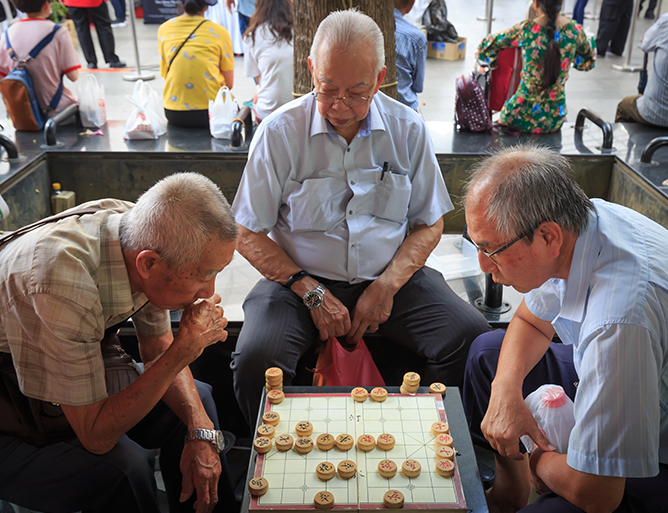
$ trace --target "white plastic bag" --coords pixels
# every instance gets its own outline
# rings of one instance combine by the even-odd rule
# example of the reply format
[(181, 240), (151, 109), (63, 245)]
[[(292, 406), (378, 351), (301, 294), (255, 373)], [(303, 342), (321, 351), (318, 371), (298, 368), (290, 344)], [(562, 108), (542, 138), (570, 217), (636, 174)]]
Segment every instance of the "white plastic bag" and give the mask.
[(232, 131), (231, 125), (238, 112), (239, 108), (236, 102), (232, 96), (227, 86), (223, 86), (218, 91), (215, 101), (209, 100), (209, 121), (211, 134), (214, 138), (223, 139), (231, 139)]
[(126, 96), (126, 99), (135, 106), (131, 114), (126, 123), (123, 138), (126, 139), (138, 139), (142, 140), (151, 139), (156, 139), (167, 131), (167, 120), (164, 113), (162, 102), (158, 94), (147, 84), (142, 80), (138, 80), (135, 84), (132, 96)]
[[(525, 402), (536, 420), (539, 427), (551, 444), (556, 447), (558, 453), (566, 455), (570, 433), (575, 425), (573, 401), (566, 394), (560, 385), (543, 385), (526, 397)], [(528, 435), (524, 435), (520, 439), (529, 452), (533, 451), (534, 443)]]
[(79, 95), (79, 108), (82, 122), (84, 127), (94, 127), (98, 128), (104, 125), (107, 119), (106, 113), (105, 94), (104, 86), (98, 82), (97, 78), (92, 74), (82, 74), (79, 81), (80, 83), (78, 87)]

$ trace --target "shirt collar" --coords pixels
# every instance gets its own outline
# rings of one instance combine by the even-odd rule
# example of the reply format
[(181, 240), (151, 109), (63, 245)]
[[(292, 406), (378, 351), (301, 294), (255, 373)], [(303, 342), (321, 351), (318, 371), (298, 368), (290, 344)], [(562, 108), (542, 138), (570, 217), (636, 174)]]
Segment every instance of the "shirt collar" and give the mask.
[(102, 244), (107, 248), (101, 248), (103, 252), (103, 259), (106, 255), (106, 261), (101, 262), (100, 276), (104, 274), (108, 278), (99, 281), (99, 291), (101, 304), (108, 305), (105, 314), (108, 325), (114, 325), (120, 316), (125, 318), (147, 302), (146, 296), (142, 293), (133, 294), (120, 243), (119, 226), (122, 214), (116, 213), (108, 215), (106, 226), (102, 228)]
[[(358, 132), (355, 137), (364, 137), (370, 135), (371, 131), (376, 130), (387, 130), (383, 122), (377, 102), (377, 95), (382, 93), (377, 93), (373, 98), (367, 116), (363, 119)], [(317, 102), (313, 94), (309, 93), (311, 105), (311, 126), (310, 135), (311, 137), (318, 134), (327, 133), (334, 137), (339, 137), (334, 130), (332, 126), (320, 113), (317, 107)]]
[(590, 212), (589, 221), (578, 237), (574, 249), (573, 257), (568, 277), (566, 281), (562, 306), (559, 316), (580, 323), (584, 317), (590, 284), (589, 279), (601, 249), (601, 245), (598, 238), (598, 215), (594, 212)]

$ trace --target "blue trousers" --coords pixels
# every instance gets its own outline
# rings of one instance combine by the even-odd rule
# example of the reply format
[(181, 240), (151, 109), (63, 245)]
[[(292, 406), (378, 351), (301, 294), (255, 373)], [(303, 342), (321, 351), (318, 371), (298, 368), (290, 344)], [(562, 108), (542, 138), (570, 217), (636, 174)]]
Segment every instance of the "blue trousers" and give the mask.
[[(493, 450), (482, 434), (480, 426), (488, 405), (491, 392), (491, 383), (495, 376), (501, 344), (505, 333), (503, 329), (480, 335), (472, 344), (467, 359), (462, 397), (469, 427), (474, 443)], [(574, 399), (578, 377), (573, 364), (572, 346), (553, 342), (546, 354), (525, 378), (522, 391), (524, 397), (545, 384), (556, 384), (562, 386), (568, 396)], [(668, 465), (660, 465), (659, 475), (651, 478), (627, 478), (623, 500), (614, 513), (668, 513), (668, 501), (664, 492), (668, 487)], [(553, 493), (543, 494), (535, 503), (519, 510), (523, 513), (583, 513), (581, 510), (563, 498)]]
[[(0, 434), (0, 499), (44, 513), (71, 513), (75, 511), (107, 513), (159, 513), (156, 482), (154, 477), (155, 457), (152, 449), (160, 448), (160, 466), (168, 498), (170, 513), (192, 513), (195, 497), (183, 503), (179, 502), (182, 475), (179, 466), (187, 428), (165, 403), (159, 402), (149, 414), (120, 439), (115, 448), (103, 455), (96, 455), (87, 451), (76, 438), (37, 448), (17, 438)], [(221, 455), (222, 473), (219, 483), (219, 501), (216, 512), (237, 511), (225, 456)], [(210, 418), (216, 425), (218, 416), (209, 385), (196, 381), (199, 394)]]
[(581, 25), (583, 24), (585, 8), (589, 0), (577, 0), (573, 10), (573, 19)]

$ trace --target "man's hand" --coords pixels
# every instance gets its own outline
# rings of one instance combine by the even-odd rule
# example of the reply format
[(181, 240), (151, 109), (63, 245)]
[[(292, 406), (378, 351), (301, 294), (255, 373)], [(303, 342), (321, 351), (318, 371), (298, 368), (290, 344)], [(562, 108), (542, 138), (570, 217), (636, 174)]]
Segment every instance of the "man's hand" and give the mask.
[(356, 342), (360, 340), (367, 329), (372, 332), (377, 332), (379, 325), (388, 319), (391, 313), (393, 304), (394, 292), (377, 279), (369, 285), (359, 298), (352, 312), (352, 324), (348, 336)]
[(503, 388), (495, 388), (493, 384), (489, 405), (481, 426), (482, 432), (492, 447), (502, 456), (511, 458), (518, 461), (522, 460), (523, 456), (519, 450), (519, 438), (524, 435), (528, 435), (541, 450), (548, 451), (554, 451), (555, 449), (540, 430), (535, 419), (526, 405), (519, 389), (515, 392), (510, 392)]
[(210, 298), (192, 304), (185, 308), (180, 323), (180, 327), (173, 344), (189, 352), (193, 362), (200, 355), (205, 348), (219, 341), (225, 341), (227, 337), (226, 327), (228, 322), (224, 315), (224, 310), (219, 304), (222, 298), (216, 293)]
[(211, 513), (218, 501), (218, 481), (222, 471), (219, 455), (212, 444), (206, 441), (195, 440), (185, 443), (180, 463), (180, 468), (183, 476), (182, 481), (182, 489), (179, 502), (187, 501), (195, 490), (196, 494), (195, 508), (197, 513)]
[(230, 14), (233, 14), (232, 8), (235, 4), (235, 0), (225, 0), (225, 3)]
[(348, 310), (331, 292), (326, 291), (321, 306), (309, 311), (316, 327), (320, 333), (320, 339), (325, 341), (332, 337), (337, 337), (345, 335), (350, 329), (351, 324)]

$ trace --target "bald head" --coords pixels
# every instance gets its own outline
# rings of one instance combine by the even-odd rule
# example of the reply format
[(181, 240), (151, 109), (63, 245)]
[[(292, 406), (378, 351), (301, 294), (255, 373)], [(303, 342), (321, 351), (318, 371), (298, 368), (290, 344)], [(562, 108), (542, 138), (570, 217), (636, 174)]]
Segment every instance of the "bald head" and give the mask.
[(463, 204), (467, 212), (474, 210), (483, 213), (486, 220), (498, 234), (510, 237), (532, 230), (545, 221), (553, 221), (563, 229), (577, 235), (587, 224), (589, 211), (596, 210), (584, 192), (574, 180), (569, 162), (558, 153), (548, 148), (532, 145), (522, 145), (501, 151), (478, 164), (463, 192)]
[[(332, 12), (321, 22), (314, 37), (310, 52), (309, 59), (314, 70), (317, 66), (317, 62), (326, 59), (328, 54), (335, 51), (346, 56), (351, 59), (360, 58), (367, 59), (369, 55), (373, 56), (374, 66), (374, 74), (377, 75), (385, 65), (384, 38), (378, 26), (373, 19), (356, 9)], [(343, 61), (340, 65), (346, 65)]]

